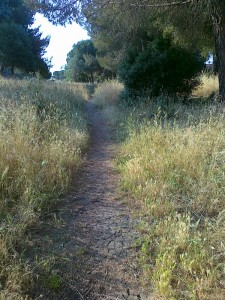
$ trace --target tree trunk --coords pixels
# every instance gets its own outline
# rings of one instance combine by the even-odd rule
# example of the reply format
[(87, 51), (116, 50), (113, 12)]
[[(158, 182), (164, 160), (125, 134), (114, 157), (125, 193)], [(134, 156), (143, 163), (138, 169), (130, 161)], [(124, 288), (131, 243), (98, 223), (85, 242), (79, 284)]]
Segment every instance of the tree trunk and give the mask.
[(91, 74), (91, 83), (94, 83), (94, 78), (92, 70), (90, 76)]
[(212, 17), (214, 30), (215, 38), (215, 45), (217, 61), (218, 66), (219, 88), (219, 94), (221, 98), (221, 101), (225, 101), (225, 7), (224, 0), (218, 0), (214, 2), (212, 10)]
[(14, 65), (12, 65), (11, 68), (11, 75), (14, 75)]
[(0, 62), (0, 75), (3, 75), (3, 71), (4, 67), (3, 66), (3, 62)]

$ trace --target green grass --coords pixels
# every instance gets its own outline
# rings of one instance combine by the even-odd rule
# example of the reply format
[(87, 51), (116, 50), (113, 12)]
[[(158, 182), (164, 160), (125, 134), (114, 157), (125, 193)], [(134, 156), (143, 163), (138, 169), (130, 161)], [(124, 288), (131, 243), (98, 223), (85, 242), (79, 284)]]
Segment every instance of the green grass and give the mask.
[(88, 140), (86, 124), (82, 112), (85, 95), (85, 91), (81, 85), (65, 84), (58, 84), (36, 80), (25, 81), (7, 80), (0, 78), (0, 201), (0, 284), (1, 294), (0, 299), (26, 299), (26, 290), (32, 286), (32, 273), (28, 265), (22, 261), (20, 252), (24, 249), (26, 242), (26, 232), (31, 228), (38, 226), (41, 214), (51, 209), (58, 199), (61, 193), (67, 189), (70, 184), (71, 174), (79, 168), (82, 162), (81, 154), (87, 145)]
[(224, 242), (225, 232), (224, 228), (225, 212), (224, 198), (225, 192), (225, 109), (224, 104), (213, 103), (209, 104), (197, 100), (188, 105), (171, 101), (169, 106), (162, 96), (157, 99), (149, 99), (129, 107), (122, 105), (111, 107), (106, 107), (105, 112), (117, 133), (117, 137), (121, 142), (117, 162), (121, 175), (121, 189), (127, 193), (137, 203), (139, 208), (138, 215), (142, 221), (139, 225), (140, 238), (137, 242), (139, 252), (140, 264), (143, 270), (143, 283), (150, 289), (150, 293), (163, 299), (188, 299), (192, 300), (196, 299), (224, 299), (225, 266), (225, 246)]

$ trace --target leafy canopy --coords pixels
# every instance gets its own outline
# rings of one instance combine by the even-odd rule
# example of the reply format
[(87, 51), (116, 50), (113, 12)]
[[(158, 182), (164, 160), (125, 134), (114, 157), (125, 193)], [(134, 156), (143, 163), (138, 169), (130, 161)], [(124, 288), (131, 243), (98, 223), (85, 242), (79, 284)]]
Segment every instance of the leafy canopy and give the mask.
[(87, 81), (93, 82), (94, 80), (94, 74), (100, 72), (101, 72), (101, 68), (96, 57), (96, 53), (97, 51), (93, 44), (94, 43), (90, 40), (85, 40), (79, 42), (73, 46), (72, 50), (68, 53), (67, 58), (67, 65), (65, 71), (65, 75), (68, 80), (73, 81), (78, 81), (76, 82), (82, 81), (89, 82)]

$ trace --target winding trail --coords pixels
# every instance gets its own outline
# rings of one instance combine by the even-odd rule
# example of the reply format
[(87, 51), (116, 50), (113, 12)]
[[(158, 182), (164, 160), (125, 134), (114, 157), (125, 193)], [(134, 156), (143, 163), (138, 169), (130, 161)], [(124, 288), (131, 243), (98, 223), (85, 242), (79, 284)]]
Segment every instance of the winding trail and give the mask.
[[(86, 102), (86, 112), (90, 123), (91, 137), (91, 143), (87, 158), (81, 173), (75, 179), (74, 186), (68, 195), (63, 200), (56, 217), (57, 226), (46, 225), (41, 233), (42, 237), (40, 241), (40, 233), (37, 234), (35, 243), (36, 251), (41, 257), (52, 257), (57, 275), (61, 278), (59, 288), (43, 288), (37, 287), (33, 295), (33, 299), (66, 300), (132, 300), (136, 299), (143, 300), (149, 299), (144, 296), (140, 287), (138, 269), (136, 265), (136, 254), (133, 245), (137, 234), (130, 216), (129, 208), (123, 202), (123, 198), (117, 187), (119, 178), (113, 167), (112, 162), (115, 156), (115, 145), (111, 138), (110, 129), (101, 111), (97, 110), (92, 102)], [(51, 283), (54, 287), (54, 275)]]

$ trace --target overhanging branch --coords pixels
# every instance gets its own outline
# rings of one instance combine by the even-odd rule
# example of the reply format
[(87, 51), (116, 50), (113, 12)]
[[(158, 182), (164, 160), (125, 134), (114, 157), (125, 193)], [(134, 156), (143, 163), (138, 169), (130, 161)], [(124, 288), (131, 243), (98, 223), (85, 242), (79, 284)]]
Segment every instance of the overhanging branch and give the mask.
[[(158, 8), (163, 7), (176, 6), (180, 5), (189, 4), (194, 2), (194, 0), (187, 0), (185, 1), (179, 1), (169, 2), (158, 4), (148, 4), (134, 3), (130, 3), (129, 6), (134, 7), (145, 7)], [(109, 4), (116, 4), (121, 5), (121, 3), (120, 2), (110, 1)]]

